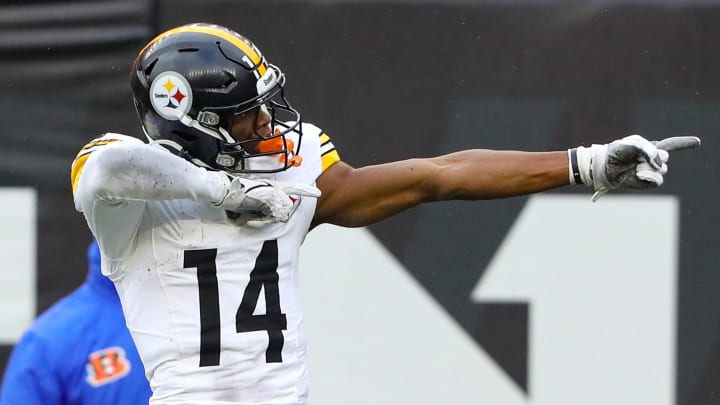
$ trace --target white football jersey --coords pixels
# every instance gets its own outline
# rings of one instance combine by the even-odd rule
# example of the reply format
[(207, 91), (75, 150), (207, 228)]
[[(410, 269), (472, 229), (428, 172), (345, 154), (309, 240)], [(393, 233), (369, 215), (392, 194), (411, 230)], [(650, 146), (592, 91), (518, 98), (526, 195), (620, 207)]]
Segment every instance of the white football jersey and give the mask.
[[(212, 197), (212, 181), (206, 170), (193, 165), (158, 147), (119, 134), (107, 134), (84, 146), (73, 163), (72, 181), (76, 207), (82, 212), (101, 247), (103, 272), (113, 280), (120, 296), (127, 323), (142, 359), (153, 393), (150, 404), (305, 404), (307, 400), (306, 346), (299, 292), (298, 266), (299, 248), (307, 233), (315, 211), (316, 198), (299, 198), (294, 213), (288, 223), (234, 225), (227, 217), (225, 211), (202, 199)], [(328, 136), (315, 126), (304, 122), (301, 149), (302, 164), (274, 175), (275, 179), (313, 185), (323, 170), (340, 160)], [(116, 148), (115, 154), (132, 153), (133, 159), (151, 162), (149, 173), (158, 181), (144, 181), (149, 174), (114, 176), (109, 149)], [(102, 195), (88, 191), (93, 176), (104, 176), (110, 190)], [(166, 199), (174, 195), (190, 198)]]

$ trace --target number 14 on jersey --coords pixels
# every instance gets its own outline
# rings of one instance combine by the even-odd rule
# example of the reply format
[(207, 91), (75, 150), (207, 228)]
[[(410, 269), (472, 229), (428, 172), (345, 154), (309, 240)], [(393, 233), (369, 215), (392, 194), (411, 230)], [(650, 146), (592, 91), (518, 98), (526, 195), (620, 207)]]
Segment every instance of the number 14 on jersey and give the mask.
[[(282, 362), (282, 350), (284, 343), (284, 337), (282, 331), (287, 329), (287, 317), (281, 310), (278, 285), (279, 277), (277, 272), (278, 260), (278, 249), (277, 240), (265, 241), (256, 261), (235, 316), (237, 333), (267, 330), (269, 342), (266, 352), (266, 362), (271, 363)], [(184, 251), (184, 268), (195, 268), (197, 273), (200, 313), (200, 367), (220, 365), (221, 340), (220, 325), (219, 292), (216, 263), (217, 249), (202, 249)], [(266, 314), (253, 315), (261, 292), (264, 287)]]

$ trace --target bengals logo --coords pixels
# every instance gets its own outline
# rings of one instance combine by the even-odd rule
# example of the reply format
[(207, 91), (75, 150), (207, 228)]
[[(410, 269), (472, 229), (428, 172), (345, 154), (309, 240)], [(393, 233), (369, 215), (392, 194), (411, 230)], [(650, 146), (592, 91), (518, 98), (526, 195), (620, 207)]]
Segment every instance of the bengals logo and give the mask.
[(131, 368), (131, 364), (127, 359), (124, 349), (120, 347), (112, 347), (91, 353), (88, 357), (88, 362), (86, 365), (88, 375), (86, 379), (89, 384), (96, 387), (115, 381), (127, 375)]

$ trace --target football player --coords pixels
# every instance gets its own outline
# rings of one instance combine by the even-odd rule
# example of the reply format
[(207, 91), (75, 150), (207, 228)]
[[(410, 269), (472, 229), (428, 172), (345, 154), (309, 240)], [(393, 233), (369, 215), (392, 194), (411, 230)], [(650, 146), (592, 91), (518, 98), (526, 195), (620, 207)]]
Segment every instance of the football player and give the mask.
[(608, 144), (549, 152), (466, 150), (442, 156), (355, 168), (342, 161), (329, 136), (320, 128), (303, 120), (285, 96), (285, 76), (279, 67), (269, 63), (252, 41), (225, 27), (200, 23), (181, 26), (160, 34), (139, 51), (130, 78), (136, 109), (149, 143), (111, 132), (85, 145), (73, 163), (71, 176), (76, 208), (83, 213), (104, 254), (103, 270), (117, 285), (130, 330), (141, 355), (153, 392), (151, 404), (305, 404), (307, 400), (306, 346), (298, 285), (299, 248), (308, 231), (323, 222), (348, 227), (366, 226), (425, 202), (457, 199), (472, 200), (498, 198), (528, 194), (572, 184), (593, 186), (598, 197), (612, 188), (650, 188), (662, 185), (669, 151), (699, 145), (699, 138), (689, 137), (672, 138), (655, 143), (635, 134)]

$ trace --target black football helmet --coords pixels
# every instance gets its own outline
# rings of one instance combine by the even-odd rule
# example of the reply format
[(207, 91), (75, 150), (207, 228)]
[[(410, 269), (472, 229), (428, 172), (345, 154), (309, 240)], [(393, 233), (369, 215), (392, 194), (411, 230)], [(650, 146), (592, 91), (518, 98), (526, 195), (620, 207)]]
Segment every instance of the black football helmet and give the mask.
[[(285, 76), (279, 68), (266, 62), (260, 51), (250, 40), (227, 28), (213, 24), (195, 23), (181, 26), (164, 32), (148, 43), (139, 53), (133, 64), (130, 79), (136, 109), (147, 137), (179, 155), (202, 167), (234, 173), (272, 173), (284, 170), (300, 162), (299, 152), (302, 135), (301, 117), (284, 96)], [(235, 140), (230, 134), (233, 121), (237, 116), (253, 114), (257, 121), (261, 111), (271, 116), (269, 135), (256, 133), (251, 139)]]

